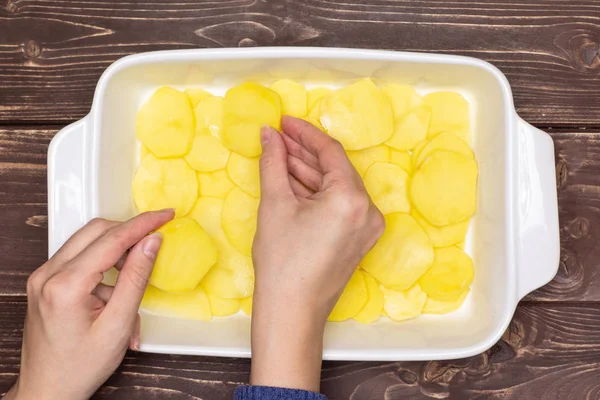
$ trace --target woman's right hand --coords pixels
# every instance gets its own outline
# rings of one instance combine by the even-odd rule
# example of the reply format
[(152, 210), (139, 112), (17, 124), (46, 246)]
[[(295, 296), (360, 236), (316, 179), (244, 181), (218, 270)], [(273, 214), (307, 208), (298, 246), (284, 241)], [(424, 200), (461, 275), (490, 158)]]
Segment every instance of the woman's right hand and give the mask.
[(302, 119), (283, 117), (281, 134), (271, 128), (262, 128), (263, 153), (260, 161), (261, 195), (257, 231), (253, 247), (253, 256), (256, 274), (253, 314), (252, 341), (253, 363), (251, 380), (254, 385), (280, 386), (317, 391), (319, 384), (323, 329), (327, 318), (362, 258), (374, 245), (383, 232), (385, 223), (382, 215), (369, 198), (359, 175), (348, 159), (341, 144)]

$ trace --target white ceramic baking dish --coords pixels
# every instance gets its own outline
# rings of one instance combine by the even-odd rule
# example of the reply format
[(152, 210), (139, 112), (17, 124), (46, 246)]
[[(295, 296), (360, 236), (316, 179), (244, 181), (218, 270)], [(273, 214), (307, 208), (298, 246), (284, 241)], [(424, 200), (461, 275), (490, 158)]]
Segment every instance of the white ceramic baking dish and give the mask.
[[(504, 75), (492, 65), (476, 59), (457, 56), (349, 49), (307, 48), (251, 48), (154, 52), (126, 57), (109, 66), (99, 81), (89, 115), (65, 128), (51, 141), (48, 158), (49, 254), (53, 254), (72, 233), (93, 217), (123, 220), (136, 214), (131, 193), (132, 177), (137, 166), (139, 145), (135, 136), (135, 114), (142, 104), (158, 86), (202, 87), (219, 94), (239, 82), (251, 80), (268, 84), (281, 77), (297, 79), (308, 85), (340, 86), (361, 77), (371, 77), (378, 83), (394, 82), (412, 84), (422, 93), (443, 89), (460, 91), (472, 104), (473, 145), (480, 169), (477, 213), (471, 224), (466, 249), (474, 260), (475, 276), (471, 292), (461, 310), (444, 316), (423, 316), (400, 324), (383, 319), (371, 325), (362, 325), (352, 322), (332, 323), (327, 326), (324, 347), (324, 358), (339, 360), (419, 360), (460, 358), (476, 354), (489, 348), (499, 339), (509, 324), (519, 299), (554, 278), (559, 262), (559, 235), (553, 142), (548, 135), (523, 121), (515, 112), (510, 87)], [(146, 314), (142, 320), (141, 350), (151, 352), (246, 357), (250, 355), (250, 318), (240, 315), (203, 322), (172, 319)]]

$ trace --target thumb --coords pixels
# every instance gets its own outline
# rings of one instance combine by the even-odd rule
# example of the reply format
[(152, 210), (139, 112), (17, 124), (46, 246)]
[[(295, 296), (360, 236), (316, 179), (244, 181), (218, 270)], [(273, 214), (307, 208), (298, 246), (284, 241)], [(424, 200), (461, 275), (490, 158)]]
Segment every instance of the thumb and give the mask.
[(260, 160), (260, 173), (261, 199), (264, 201), (270, 201), (274, 199), (280, 199), (293, 195), (288, 176), (287, 157), (287, 149), (281, 135), (273, 128), (269, 126), (264, 126), (261, 130), (261, 134), (262, 154)]

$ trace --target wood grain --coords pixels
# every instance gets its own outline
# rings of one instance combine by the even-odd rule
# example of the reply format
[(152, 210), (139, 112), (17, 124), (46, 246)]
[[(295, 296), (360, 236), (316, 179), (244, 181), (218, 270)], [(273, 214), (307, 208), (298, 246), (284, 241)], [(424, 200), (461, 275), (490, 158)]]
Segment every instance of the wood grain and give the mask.
[(600, 75), (600, 8), (597, 2), (589, 0), (532, 0), (525, 2), (506, 0), (455, 1), (319, 0), (291, 1), (212, 0), (167, 2), (148, 1), (115, 2), (111, 0), (78, 1), (6, 0), (0, 12), (0, 123), (27, 122), (67, 122), (80, 118), (89, 111), (96, 82), (107, 66), (121, 56), (150, 50), (219, 47), (289, 45), (371, 48), (460, 54), (484, 59), (499, 67), (508, 77), (512, 85), (518, 112), (528, 121), (544, 127), (577, 126), (600, 127), (600, 98), (597, 94)]
[[(322, 376), (322, 391), (332, 400), (427, 399), (504, 399), (575, 400), (600, 398), (600, 382), (597, 377), (600, 366), (600, 309), (594, 305), (577, 306), (528, 304), (519, 307), (509, 328), (500, 341), (488, 351), (470, 358), (450, 361), (376, 363), (366, 362), (325, 362)], [(114, 400), (140, 398), (149, 399), (205, 399), (209, 400), (230, 399), (235, 386), (249, 382), (249, 360), (241, 359), (159, 355), (129, 352), (119, 369), (93, 398)], [(21, 332), (25, 309), (25, 303), (0, 301), (0, 381), (0, 394), (7, 391), (16, 378), (18, 371)]]

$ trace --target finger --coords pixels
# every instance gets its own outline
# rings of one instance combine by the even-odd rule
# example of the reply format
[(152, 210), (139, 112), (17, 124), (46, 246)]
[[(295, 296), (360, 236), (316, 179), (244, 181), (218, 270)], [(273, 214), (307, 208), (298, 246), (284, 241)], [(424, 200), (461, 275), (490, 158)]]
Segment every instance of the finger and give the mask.
[(110, 299), (105, 309), (106, 318), (114, 319), (119, 323), (125, 325), (133, 321), (137, 314), (143, 296), (150, 278), (158, 252), (162, 243), (162, 236), (158, 231), (146, 237), (133, 247), (122, 268)]
[(136, 319), (133, 332), (130, 339), (129, 348), (130, 349), (134, 351), (139, 351), (140, 341), (141, 320), (141, 316), (138, 312)]
[(316, 156), (311, 153), (298, 143), (292, 139), (291, 139), (285, 132), (281, 134), (289, 154), (294, 156), (298, 158), (313, 168), (318, 170), (320, 168), (318, 160)]
[(93, 290), (102, 279), (102, 273), (114, 266), (126, 251), (146, 236), (150, 232), (155, 230), (174, 217), (174, 210), (163, 210), (143, 213), (115, 227), (99, 238), (91, 244), (76, 257), (71, 262), (76, 274), (83, 280), (82, 284), (90, 290)]
[(127, 250), (119, 259), (115, 264), (114, 267), (119, 271), (121, 270), (128, 255), (129, 254), (129, 250)]
[(295, 178), (291, 175), (289, 175), (288, 178), (293, 192), (296, 196), (306, 198), (312, 195), (313, 193)]
[(323, 177), (321, 173), (313, 168), (309, 166), (301, 160), (289, 154), (287, 158), (288, 162), (288, 167), (289, 173), (305, 186), (315, 192), (320, 190), (321, 188)]
[(114, 288), (113, 286), (108, 285), (101, 283), (94, 289), (95, 290), (91, 293), (94, 295), (104, 302), (104, 303), (108, 303), (109, 300), (113, 292)]
[(261, 129), (261, 141), (263, 148), (260, 160), (260, 169), (261, 201), (271, 201), (275, 199), (285, 199), (294, 196), (288, 180), (287, 155), (287, 150), (280, 134), (273, 128), (266, 126)]

